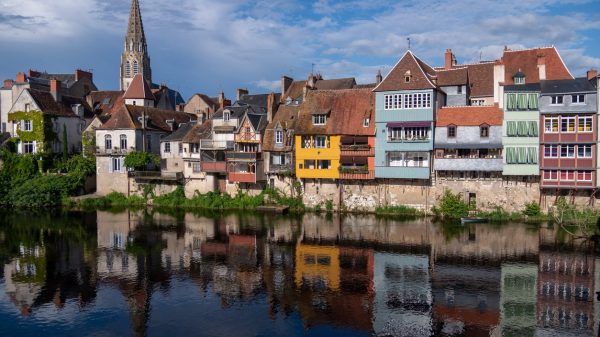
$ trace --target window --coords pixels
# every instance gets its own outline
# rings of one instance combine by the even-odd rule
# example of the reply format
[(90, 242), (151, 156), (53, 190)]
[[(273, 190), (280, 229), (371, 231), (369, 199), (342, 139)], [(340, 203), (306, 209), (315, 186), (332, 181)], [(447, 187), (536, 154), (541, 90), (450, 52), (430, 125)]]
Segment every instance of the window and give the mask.
[(105, 135), (105, 149), (108, 150), (112, 149), (112, 138), (110, 134), (106, 134), (108, 135)]
[(317, 114), (312, 116), (313, 120), (313, 125), (325, 125), (326, 121), (326, 115), (324, 114)]
[(558, 180), (558, 171), (556, 170), (547, 170), (543, 172), (543, 176), (544, 180)]
[(327, 143), (326, 138), (326, 136), (316, 136), (315, 139), (315, 148), (326, 148)]
[(575, 117), (561, 117), (561, 132), (566, 132), (570, 133), (575, 132)]
[(190, 143), (190, 152), (193, 153), (198, 153), (199, 151), (199, 144), (197, 143)]
[(483, 99), (472, 99), (471, 101), (471, 105), (476, 106), (483, 106), (485, 104), (485, 100)]
[(127, 77), (131, 77), (131, 65), (130, 61), (127, 61), (125, 65), (125, 76)]
[(394, 94), (384, 95), (384, 110), (409, 109), (431, 108), (431, 93), (412, 93), (410, 94)]
[(592, 181), (592, 172), (590, 171), (580, 171), (578, 172), (577, 173), (577, 180), (580, 181)]
[(514, 84), (517, 85), (521, 85), (525, 84), (525, 77), (521, 76), (517, 76), (519, 77), (514, 77)]
[(317, 160), (317, 168), (320, 169), (330, 169), (331, 165), (331, 164), (330, 160)]
[(575, 156), (575, 146), (573, 145), (561, 145), (560, 150), (560, 157), (563, 158), (574, 158)]
[(575, 180), (575, 171), (569, 170), (563, 170), (565, 171), (560, 171), (560, 180), (565, 181), (571, 181)]
[(305, 160), (304, 163), (304, 169), (315, 169), (315, 160)]
[(487, 125), (483, 125), (481, 126), (480, 127), (480, 137), (485, 138), (489, 137), (489, 126)]
[(225, 121), (229, 121), (230, 119), (230, 113), (229, 111), (225, 111), (223, 114), (223, 120)]
[(135, 60), (134, 59), (133, 66), (133, 73), (134, 75), (138, 74), (139, 70), (138, 62)]
[(109, 172), (123, 172), (124, 167), (123, 166), (123, 158), (117, 157), (112, 157), (110, 163), (111, 167), (109, 168)]
[(171, 143), (169, 142), (165, 142), (164, 145), (164, 152), (166, 153), (170, 153), (171, 151)]
[(546, 133), (557, 133), (558, 131), (559, 118), (557, 117), (545, 117), (544, 120), (544, 128)]
[(578, 155), (577, 153), (578, 158), (592, 158), (592, 145), (578, 145)]
[(32, 131), (32, 120), (24, 120), (23, 125), (23, 131)]
[(31, 108), (31, 105), (28, 103), (26, 103), (25, 106), (25, 112), (30, 112)]
[(563, 103), (563, 96), (555, 95), (556, 96), (551, 96), (551, 104), (554, 105), (562, 105)]
[(122, 150), (128, 149), (127, 148), (127, 136), (123, 134), (121, 134), (120, 137), (120, 146)]
[(385, 110), (389, 110), (393, 109), (394, 105), (393, 103), (394, 95), (385, 95), (384, 98), (384, 108)]
[(447, 127), (447, 137), (450, 138), (455, 138), (456, 136), (456, 127), (457, 126), (451, 125)]
[(282, 144), (283, 142), (283, 131), (281, 130), (276, 130), (275, 137), (275, 143), (278, 144)]
[(192, 169), (193, 173), (200, 173), (201, 171), (201, 167), (200, 162), (193, 162), (192, 165)]
[(457, 86), (457, 94), (462, 94), (462, 87), (463, 89), (462, 85), (458, 85), (460, 86)]
[(23, 153), (28, 154), (34, 153), (35, 151), (34, 142), (32, 141), (25, 141), (27, 142), (23, 142), (23, 150), (22, 148)]
[(579, 95), (572, 95), (572, 104), (585, 104), (585, 95), (581, 94), (577, 94)]
[(544, 157), (547, 158), (557, 158), (558, 156), (558, 146), (556, 145), (545, 145), (544, 148)]
[(178, 151), (180, 154), (183, 153), (183, 145), (180, 141), (178, 144)]
[(364, 118), (363, 121), (363, 127), (369, 127), (370, 125), (370, 119), (368, 118)]
[(584, 117), (579, 117), (578, 120), (578, 132), (592, 132), (592, 120), (593, 120), (591, 116), (588, 116)]

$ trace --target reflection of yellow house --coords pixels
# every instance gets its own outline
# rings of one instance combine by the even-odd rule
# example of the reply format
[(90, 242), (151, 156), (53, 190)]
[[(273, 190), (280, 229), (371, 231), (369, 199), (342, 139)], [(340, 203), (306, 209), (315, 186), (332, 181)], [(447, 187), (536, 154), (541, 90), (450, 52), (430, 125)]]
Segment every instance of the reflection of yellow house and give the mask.
[(296, 156), (296, 176), (299, 178), (334, 179), (339, 179), (340, 143), (340, 136), (320, 135), (298, 135), (295, 142)]
[(340, 283), (340, 271), (339, 248), (332, 246), (323, 246), (298, 244), (296, 247), (295, 282), (297, 287), (301, 287), (303, 280), (307, 280), (313, 285), (320, 280), (324, 282), (330, 290), (338, 290)]

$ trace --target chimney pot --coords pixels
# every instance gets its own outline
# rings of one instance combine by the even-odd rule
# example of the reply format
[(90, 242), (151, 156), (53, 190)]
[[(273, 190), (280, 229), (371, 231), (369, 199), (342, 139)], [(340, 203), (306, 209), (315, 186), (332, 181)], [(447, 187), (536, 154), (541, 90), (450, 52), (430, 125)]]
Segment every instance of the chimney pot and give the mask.
[(55, 79), (51, 79), (50, 82), (50, 92), (51, 94), (54, 98), (56, 102), (60, 102), (61, 100), (61, 83), (59, 80)]
[(446, 49), (445, 56), (445, 62), (444, 67), (446, 70), (451, 69), (455, 64), (456, 66), (456, 59), (451, 49)]
[(276, 102), (275, 101), (275, 94), (272, 92), (268, 95), (267, 100), (267, 121), (268, 123), (272, 122), (274, 114), (275, 106)]
[(587, 71), (587, 79), (590, 80), (594, 79), (594, 78), (598, 77), (598, 71), (594, 69), (591, 69)]
[(5, 80), (4, 80), (3, 84), (3, 88), (5, 89), (9, 89), (12, 88), (13, 82), (13, 80), (9, 79)]
[(27, 79), (26, 74), (21, 72), (18, 72), (16, 76), (16, 82), (19, 83), (25, 83)]

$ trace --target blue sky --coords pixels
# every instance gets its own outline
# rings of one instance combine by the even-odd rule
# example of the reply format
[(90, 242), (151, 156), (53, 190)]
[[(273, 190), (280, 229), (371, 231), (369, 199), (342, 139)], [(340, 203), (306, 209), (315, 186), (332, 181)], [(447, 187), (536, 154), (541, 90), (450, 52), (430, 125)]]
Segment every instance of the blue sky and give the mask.
[[(325, 78), (356, 77), (359, 83), (373, 82), (378, 68), (385, 74), (407, 49), (407, 37), (411, 38), (411, 50), (431, 65), (442, 65), (445, 48), (452, 48), (460, 63), (499, 58), (505, 45), (516, 48), (556, 45), (574, 76), (581, 76), (591, 67), (600, 68), (600, 1), (596, 0), (400, 0), (337, 1), (331, 0), (308, 1), (294, 0), (140, 0), (153, 71), (153, 81), (181, 91), (185, 99), (197, 91), (212, 95), (224, 89), (228, 97), (233, 97), (235, 88), (249, 88), (251, 93), (267, 92), (279, 89), (279, 78), (283, 73), (298, 79), (307, 77), (313, 63)], [(99, 89), (118, 89), (119, 65), (130, 4), (130, 0), (0, 0), (0, 44), (1, 50), (0, 78), (14, 78), (16, 73), (30, 68), (50, 72), (72, 72), (75, 68), (92, 69)]]

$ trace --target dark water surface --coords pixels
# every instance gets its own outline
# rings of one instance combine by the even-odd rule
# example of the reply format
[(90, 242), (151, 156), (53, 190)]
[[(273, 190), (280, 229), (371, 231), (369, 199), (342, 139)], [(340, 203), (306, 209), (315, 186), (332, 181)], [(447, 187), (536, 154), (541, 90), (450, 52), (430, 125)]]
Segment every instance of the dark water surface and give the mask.
[(571, 237), (559, 227), (516, 224), (443, 225), (424, 220), (399, 221), (368, 216), (323, 216), (311, 214), (299, 217), (237, 214), (215, 215), (181, 213), (168, 215), (147, 211), (99, 211), (64, 213), (0, 213), (0, 336), (387, 336), (597, 336), (600, 314), (596, 293), (600, 287), (600, 265), (592, 242)]

